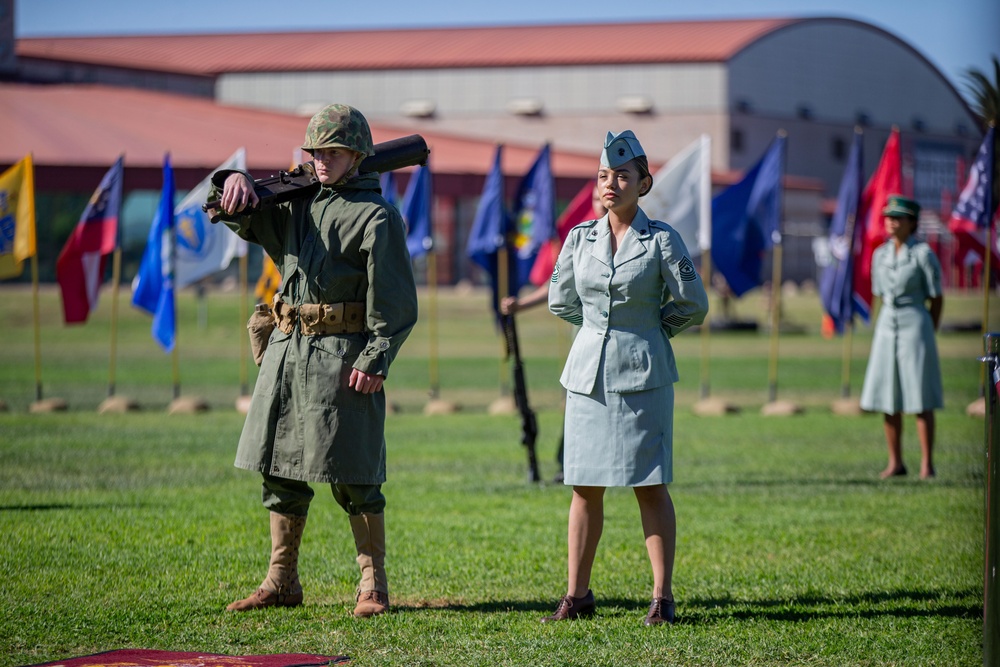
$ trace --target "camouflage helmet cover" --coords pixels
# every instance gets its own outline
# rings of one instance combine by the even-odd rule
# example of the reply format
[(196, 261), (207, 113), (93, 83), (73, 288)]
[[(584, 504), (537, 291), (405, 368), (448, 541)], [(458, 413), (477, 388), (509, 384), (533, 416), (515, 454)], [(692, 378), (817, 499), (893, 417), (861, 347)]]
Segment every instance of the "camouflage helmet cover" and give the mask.
[(313, 116), (308, 125), (302, 149), (308, 152), (322, 148), (344, 147), (367, 156), (373, 155), (373, 143), (370, 129), (367, 121), (360, 111), (350, 106), (341, 104), (333, 104), (327, 106)]

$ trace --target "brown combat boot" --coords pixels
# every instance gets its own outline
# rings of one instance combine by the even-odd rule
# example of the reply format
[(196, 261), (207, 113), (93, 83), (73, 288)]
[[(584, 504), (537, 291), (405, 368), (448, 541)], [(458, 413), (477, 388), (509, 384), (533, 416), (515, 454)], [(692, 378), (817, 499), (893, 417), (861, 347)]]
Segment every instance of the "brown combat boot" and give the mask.
[(306, 520), (305, 516), (288, 515), (270, 512), (270, 528), (272, 543), (271, 558), (267, 576), (255, 592), (247, 598), (235, 601), (226, 607), (227, 611), (246, 611), (265, 607), (278, 606), (294, 607), (302, 603), (303, 593), (297, 570), (299, 548)]
[(384, 514), (364, 514), (349, 517), (358, 555), (357, 561), (361, 570), (361, 577), (356, 593), (357, 604), (353, 613), (355, 617), (369, 617), (387, 612), (389, 607), (388, 585), (384, 567), (385, 545)]

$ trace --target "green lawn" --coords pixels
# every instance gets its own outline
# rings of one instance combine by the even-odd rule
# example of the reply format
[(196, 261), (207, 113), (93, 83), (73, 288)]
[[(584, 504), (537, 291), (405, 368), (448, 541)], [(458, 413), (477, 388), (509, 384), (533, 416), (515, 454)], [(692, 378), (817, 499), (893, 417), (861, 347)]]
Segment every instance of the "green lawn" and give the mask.
[[(119, 392), (138, 398), (145, 409), (128, 415), (96, 415), (108, 383), (108, 298), (87, 326), (62, 328), (57, 293), (42, 290), (42, 371), (45, 395), (67, 398), (67, 413), (27, 414), (35, 393), (30, 291), (6, 287), (0, 300), (0, 396), (11, 408), (0, 416), (0, 600), (0, 666), (23, 665), (125, 647), (237, 654), (292, 652), (349, 654), (354, 665), (975, 665), (982, 663), (984, 423), (963, 413), (978, 394), (980, 334), (945, 332), (940, 337), (948, 406), (938, 415), (937, 479), (877, 480), (885, 457), (879, 418), (834, 416), (827, 405), (839, 396), (842, 341), (819, 337), (819, 309), (813, 294), (788, 299), (785, 318), (806, 331), (781, 339), (779, 395), (805, 404), (806, 413), (789, 419), (759, 415), (767, 396), (767, 334), (711, 334), (711, 391), (743, 406), (740, 414), (718, 418), (695, 417), (689, 408), (698, 397), (700, 337), (692, 332), (675, 340), (681, 372), (676, 420), (674, 497), (679, 527), (674, 587), (680, 622), (671, 628), (643, 627), (651, 580), (634, 499), (627, 489), (608, 490), (605, 531), (592, 581), (599, 607), (594, 619), (550, 626), (539, 623), (564, 591), (568, 488), (550, 483), (528, 485), (516, 417), (486, 414), (504, 376), (483, 293), (442, 292), (440, 299), (441, 395), (463, 406), (454, 416), (423, 417), (428, 385), (428, 328), (422, 320), (394, 367), (387, 388), (401, 412), (389, 416), (388, 564), (394, 612), (364, 622), (350, 616), (357, 573), (348, 521), (326, 492), (318, 492), (303, 541), (301, 572), (307, 602), (301, 607), (234, 615), (222, 611), (227, 603), (252, 591), (265, 573), (269, 544), (258, 478), (231, 465), (243, 417), (232, 408), (240, 386), (240, 327), (233, 294), (211, 293), (201, 325), (194, 299), (182, 297), (179, 365), (183, 392), (207, 397), (213, 410), (196, 416), (166, 415), (171, 395), (171, 361), (149, 340), (149, 320), (123, 305), (117, 379)], [(525, 313), (520, 325), (532, 398), (540, 418), (539, 454), (544, 478), (551, 479), (561, 417), (557, 377), (570, 334), (544, 312)], [(948, 295), (945, 322), (960, 324), (981, 316), (981, 296)], [(852, 388), (859, 391), (871, 330), (863, 327), (852, 343)], [(913, 469), (918, 461), (912, 418), (905, 422), (904, 450)], [(740, 302), (740, 316), (764, 318), (759, 295)]]

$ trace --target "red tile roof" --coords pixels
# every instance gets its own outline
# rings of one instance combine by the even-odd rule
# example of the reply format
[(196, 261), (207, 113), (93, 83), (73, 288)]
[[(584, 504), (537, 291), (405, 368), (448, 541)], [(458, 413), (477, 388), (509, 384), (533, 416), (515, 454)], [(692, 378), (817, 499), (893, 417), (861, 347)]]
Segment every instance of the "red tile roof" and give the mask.
[(802, 19), (751, 19), (735, 20), (482, 27), (243, 34), (221, 34), (17, 39), (17, 56), (208, 76), (226, 72), (243, 72), (578, 65), (671, 62), (724, 62), (759, 38)]
[[(160, 168), (165, 152), (170, 152), (174, 168), (213, 169), (241, 146), (246, 147), (249, 169), (286, 169), (303, 139), (307, 117), (217, 104), (208, 99), (139, 90), (93, 85), (52, 85), (0, 84), (0, 127), (4, 128), (4, 139), (0, 144), (0, 165), (11, 165), (31, 151), (36, 166), (108, 166), (124, 151), (127, 166)], [(421, 132), (431, 150), (430, 162), (435, 173), (462, 174), (484, 174), (491, 164), (495, 143), (432, 132)], [(553, 149), (553, 170), (562, 177), (590, 177), (596, 170), (597, 156)], [(521, 175), (528, 169), (541, 146), (506, 145), (503, 164), (505, 172)], [(374, 141), (378, 142), (413, 134), (414, 130), (372, 124)]]

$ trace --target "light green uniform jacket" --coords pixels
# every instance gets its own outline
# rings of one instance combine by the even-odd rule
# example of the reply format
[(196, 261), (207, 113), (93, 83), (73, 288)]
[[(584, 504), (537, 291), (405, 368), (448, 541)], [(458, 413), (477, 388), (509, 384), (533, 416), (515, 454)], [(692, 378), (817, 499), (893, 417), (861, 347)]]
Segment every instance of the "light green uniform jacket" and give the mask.
[(583, 223), (571, 230), (562, 248), (549, 288), (549, 306), (552, 313), (573, 324), (583, 325), (575, 339), (561, 377), (562, 386), (571, 391), (588, 395), (595, 387), (598, 370), (603, 361), (606, 375), (605, 386), (609, 392), (636, 392), (672, 384), (678, 380), (675, 358), (669, 339), (686, 329), (703, 321), (708, 311), (708, 296), (681, 237), (666, 223), (649, 219), (640, 207), (617, 252), (612, 258), (608, 218)]
[[(225, 222), (242, 238), (262, 246), (282, 273), (281, 298), (292, 306), (308, 303), (364, 302), (366, 314), (366, 331), (362, 333), (306, 336), (297, 328), (289, 335), (275, 328), (264, 356), (236, 454), (235, 466), (293, 480), (350, 484), (382, 484), (386, 477), (384, 427), (386, 408), (384, 391), (364, 396), (347, 385), (352, 369), (387, 376), (392, 362), (417, 319), (417, 299), (402, 219), (397, 210), (380, 196), (377, 174), (363, 174), (337, 186), (323, 186), (314, 197), (291, 201)], [(216, 172), (210, 198), (216, 198), (228, 172)]]
[(927, 300), (941, 295), (941, 270), (939, 262), (928, 244), (910, 237), (897, 253), (892, 240), (875, 249), (872, 259), (872, 292), (881, 298), (881, 305), (874, 331), (870, 355), (860, 398), (860, 406), (867, 411), (889, 414), (902, 413), (916, 413), (943, 408), (943, 391), (939, 359), (932, 319), (927, 308)]

